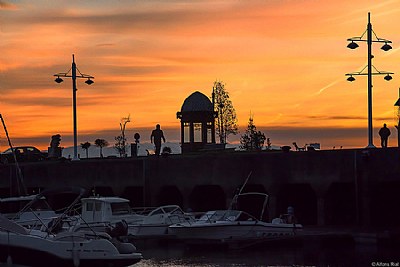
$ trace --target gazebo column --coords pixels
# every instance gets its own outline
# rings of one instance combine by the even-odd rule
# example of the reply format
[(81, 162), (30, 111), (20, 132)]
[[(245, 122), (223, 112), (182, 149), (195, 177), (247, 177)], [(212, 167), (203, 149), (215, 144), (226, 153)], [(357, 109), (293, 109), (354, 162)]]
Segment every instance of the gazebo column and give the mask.
[(194, 142), (194, 123), (191, 121), (189, 125), (190, 139), (190, 143), (193, 144)]
[(210, 122), (212, 122), (211, 137), (212, 138), (211, 142), (214, 144), (216, 143), (215, 136), (216, 138), (215, 133), (215, 119), (214, 119)]
[(208, 129), (207, 127), (207, 123), (208, 122), (204, 121), (202, 123), (202, 130), (201, 128), (202, 134), (202, 143), (205, 144), (208, 142), (207, 137), (207, 133)]
[(181, 147), (184, 143), (185, 138), (184, 133), (185, 135), (184, 131), (185, 133), (184, 128), (185, 128), (184, 125), (185, 124), (183, 120), (181, 120)]

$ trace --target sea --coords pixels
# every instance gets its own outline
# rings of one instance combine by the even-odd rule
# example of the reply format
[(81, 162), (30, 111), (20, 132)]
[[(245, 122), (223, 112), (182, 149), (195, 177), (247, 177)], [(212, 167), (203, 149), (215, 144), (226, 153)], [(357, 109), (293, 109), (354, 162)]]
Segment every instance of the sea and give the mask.
[(143, 255), (144, 259), (135, 265), (137, 267), (192, 267), (196, 266), (201, 267), (217, 267), (230, 266), (234, 267), (273, 266), (346, 266), (352, 267), (363, 266), (400, 266), (400, 248), (387, 246), (383, 247), (378, 247), (374, 244), (334, 243), (308, 242), (297, 244), (270, 244), (266, 246), (262, 245), (244, 249), (229, 249), (218, 247), (190, 247), (170, 245), (167, 246), (147, 247), (141, 251)]
[[(389, 266), (391, 267), (400, 266), (400, 248), (391, 246), (379, 247), (373, 244), (350, 244), (342, 243), (338, 244), (315, 242), (306, 242), (308, 243), (292, 244), (287, 245), (283, 244), (277, 245), (273, 244), (257, 246), (243, 249), (228, 249), (220, 247), (207, 246), (195, 247), (189, 247), (178, 244), (165, 244), (147, 245), (138, 249), (142, 254), (145, 259), (131, 266), (138, 267), (223, 267), (227, 266), (236, 267), (245, 267), (266, 266), (281, 267), (285, 266), (292, 267), (308, 267), (315, 266), (338, 267)], [(25, 267), (20, 265), (14, 265), (0, 264), (2, 266)], [(49, 267), (44, 264), (43, 267)]]

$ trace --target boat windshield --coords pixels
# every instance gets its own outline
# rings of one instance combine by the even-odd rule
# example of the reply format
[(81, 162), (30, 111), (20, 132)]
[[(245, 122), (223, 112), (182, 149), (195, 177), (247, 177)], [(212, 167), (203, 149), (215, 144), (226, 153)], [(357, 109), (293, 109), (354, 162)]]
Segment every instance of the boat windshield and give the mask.
[(216, 211), (210, 211), (206, 213), (202, 216), (200, 217), (199, 221), (214, 221), (221, 220), (221, 219), (227, 211), (225, 210), (218, 210)]
[(121, 203), (111, 203), (112, 214), (115, 215), (129, 214), (131, 211), (130, 207), (128, 202), (125, 202)]
[(179, 207), (175, 206), (171, 206), (169, 207), (164, 207), (164, 211), (167, 213), (176, 214), (183, 214), (183, 212)]

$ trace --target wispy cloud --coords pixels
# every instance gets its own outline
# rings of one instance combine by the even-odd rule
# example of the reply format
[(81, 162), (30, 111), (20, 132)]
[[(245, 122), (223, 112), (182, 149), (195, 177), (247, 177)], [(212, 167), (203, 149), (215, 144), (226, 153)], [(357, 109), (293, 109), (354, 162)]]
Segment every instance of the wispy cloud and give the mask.
[(319, 95), (325, 91), (326, 90), (336, 85), (341, 82), (343, 81), (341, 80), (337, 80), (333, 82), (320, 89), (319, 91), (314, 94), (315, 95)]

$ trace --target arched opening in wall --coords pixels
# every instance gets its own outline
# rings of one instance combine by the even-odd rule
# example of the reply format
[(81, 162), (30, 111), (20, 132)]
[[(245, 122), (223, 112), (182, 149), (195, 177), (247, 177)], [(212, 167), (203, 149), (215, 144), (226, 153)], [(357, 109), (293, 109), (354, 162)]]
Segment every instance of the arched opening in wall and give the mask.
[(161, 187), (156, 197), (156, 202), (158, 206), (167, 205), (177, 205), (183, 208), (183, 197), (181, 193), (177, 187), (176, 186), (168, 185), (170, 186), (165, 186)]
[(205, 211), (221, 209), (226, 209), (226, 194), (220, 186), (216, 185), (199, 185), (194, 187), (189, 197), (189, 207), (193, 211), (197, 212), (201, 211)]
[(356, 223), (356, 206), (355, 187), (354, 183), (332, 183), (327, 192), (325, 198), (325, 205), (324, 209), (325, 219), (325, 224), (330, 225), (350, 225)]
[(90, 192), (90, 195), (98, 195), (104, 197), (111, 196), (115, 196), (115, 195), (112, 188), (108, 186), (95, 186), (91, 188), (89, 192)]
[(130, 202), (130, 206), (135, 207), (142, 207), (144, 206), (143, 195), (143, 187), (141, 186), (129, 186), (125, 188), (121, 197), (128, 199)]
[[(266, 190), (263, 184), (246, 184), (243, 189), (242, 192), (242, 193), (249, 192), (253, 192), (266, 193)], [(243, 185), (238, 185), (237, 190), (238, 192), (242, 186)]]
[(8, 188), (0, 188), (0, 197), (3, 198), (10, 197), (10, 189)]
[[(56, 211), (58, 213), (62, 213), (66, 207), (68, 207), (72, 204), (74, 200), (76, 200), (79, 195), (80, 192), (78, 188), (73, 188), (69, 191), (67, 190), (58, 192), (58, 189), (45, 191), (43, 193), (46, 198), (48, 203), (52, 209)], [(81, 197), (88, 197), (89, 195), (88, 191), (86, 191), (84, 195)], [(80, 202), (78, 202), (79, 208), (75, 211), (80, 212)]]
[(399, 203), (400, 181), (392, 181), (390, 182), (383, 182), (378, 184), (371, 189), (370, 200), (371, 224), (374, 226), (398, 226), (400, 220)]
[[(247, 194), (239, 197), (237, 202), (236, 209), (244, 211), (250, 214), (256, 218), (265, 221), (269, 221), (268, 209), (268, 202), (264, 202), (266, 201), (265, 195), (255, 194), (247, 195)], [(246, 184), (241, 192), (242, 193), (256, 193), (267, 194), (264, 185), (260, 184)], [(237, 188), (237, 194), (242, 186), (241, 184)], [(267, 204), (265, 207), (264, 208), (264, 204)]]
[(309, 184), (286, 184), (281, 187), (278, 194), (277, 199), (277, 214), (287, 213), (287, 207), (293, 207), (297, 218), (299, 223), (306, 225), (313, 225), (317, 224), (317, 199), (316, 194), (312, 188)]

